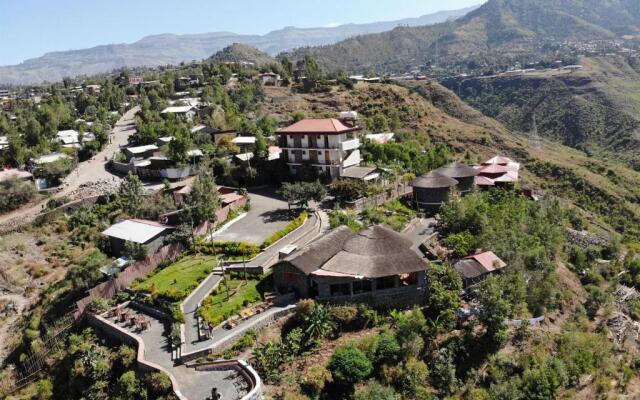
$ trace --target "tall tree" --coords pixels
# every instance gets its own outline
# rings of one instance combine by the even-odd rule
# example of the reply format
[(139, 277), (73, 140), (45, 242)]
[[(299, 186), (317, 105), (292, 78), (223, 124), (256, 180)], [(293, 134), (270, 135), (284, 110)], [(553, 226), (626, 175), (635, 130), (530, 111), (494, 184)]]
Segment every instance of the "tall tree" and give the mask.
[(129, 172), (125, 179), (121, 184), (119, 190), (119, 196), (122, 206), (129, 215), (138, 216), (143, 202), (143, 190), (142, 183), (138, 177), (130, 172)]

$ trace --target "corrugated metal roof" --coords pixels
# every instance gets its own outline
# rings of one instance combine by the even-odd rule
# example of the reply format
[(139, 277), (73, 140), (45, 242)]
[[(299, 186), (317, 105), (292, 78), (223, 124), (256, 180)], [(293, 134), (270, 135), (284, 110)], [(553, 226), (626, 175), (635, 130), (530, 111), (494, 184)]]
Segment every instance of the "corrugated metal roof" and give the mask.
[(101, 233), (104, 235), (141, 244), (144, 244), (158, 235), (168, 230), (174, 228), (152, 221), (132, 219), (118, 222)]

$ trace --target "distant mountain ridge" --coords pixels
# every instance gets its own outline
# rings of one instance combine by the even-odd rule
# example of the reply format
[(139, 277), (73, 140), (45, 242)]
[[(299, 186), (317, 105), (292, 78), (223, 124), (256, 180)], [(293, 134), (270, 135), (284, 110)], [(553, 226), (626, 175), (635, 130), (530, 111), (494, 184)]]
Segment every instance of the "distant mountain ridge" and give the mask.
[(595, 39), (613, 39), (625, 35), (640, 35), (640, 1), (636, 0), (490, 0), (477, 9), (454, 21), (427, 26), (413, 27), (399, 27), (387, 32), (359, 36), (347, 39), (339, 43), (294, 51), (291, 56), (295, 59), (309, 53), (315, 55), (324, 66), (353, 72), (371, 67), (384, 71), (403, 68), (421, 63), (436, 53), (443, 57), (459, 57), (491, 51), (521, 51), (537, 41), (552, 39), (560, 41), (567, 40), (581, 41)]
[(133, 44), (114, 44), (97, 46), (92, 48), (48, 53), (40, 57), (27, 60), (17, 65), (0, 67), (0, 84), (36, 84), (45, 81), (58, 81), (67, 76), (88, 75), (109, 72), (120, 67), (155, 66), (204, 59), (234, 43), (243, 43), (264, 51), (271, 55), (300, 47), (324, 45), (338, 42), (349, 37), (389, 30), (399, 26), (417, 26), (437, 23), (461, 17), (477, 7), (438, 12), (415, 18), (364, 24), (348, 24), (335, 27), (302, 28), (288, 27), (261, 35), (243, 35), (230, 32), (219, 32), (181, 35), (171, 34), (160, 34), (145, 37)]

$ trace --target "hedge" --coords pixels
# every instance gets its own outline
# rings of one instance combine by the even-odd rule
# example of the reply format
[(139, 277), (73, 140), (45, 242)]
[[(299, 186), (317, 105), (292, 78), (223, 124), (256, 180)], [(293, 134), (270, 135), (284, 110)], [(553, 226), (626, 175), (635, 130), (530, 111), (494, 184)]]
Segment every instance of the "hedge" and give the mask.
[(260, 246), (246, 242), (226, 241), (216, 241), (212, 242), (197, 242), (195, 248), (196, 251), (203, 253), (212, 255), (215, 254), (219, 255), (223, 254), (229, 257), (234, 258), (243, 256), (247, 259), (250, 259), (261, 252)]
[(284, 228), (276, 232), (270, 236), (264, 241), (260, 247), (263, 249), (271, 245), (304, 224), (308, 217), (307, 211), (303, 211), (300, 215), (293, 220)]

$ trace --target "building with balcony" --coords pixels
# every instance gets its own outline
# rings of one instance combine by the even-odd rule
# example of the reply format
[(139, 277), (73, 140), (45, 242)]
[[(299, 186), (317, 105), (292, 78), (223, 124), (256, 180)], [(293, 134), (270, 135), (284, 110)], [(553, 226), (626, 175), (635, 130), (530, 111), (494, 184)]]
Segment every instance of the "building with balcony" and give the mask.
[(359, 165), (361, 161), (360, 150), (360, 140), (356, 135), (360, 128), (356, 126), (349, 126), (337, 119), (328, 118), (326, 119), (304, 119), (278, 131), (279, 135), (279, 145), (282, 149), (282, 156), (286, 161), (291, 173), (295, 175), (299, 173), (303, 164), (308, 164), (317, 169), (318, 174), (334, 179), (340, 177), (346, 168)]

